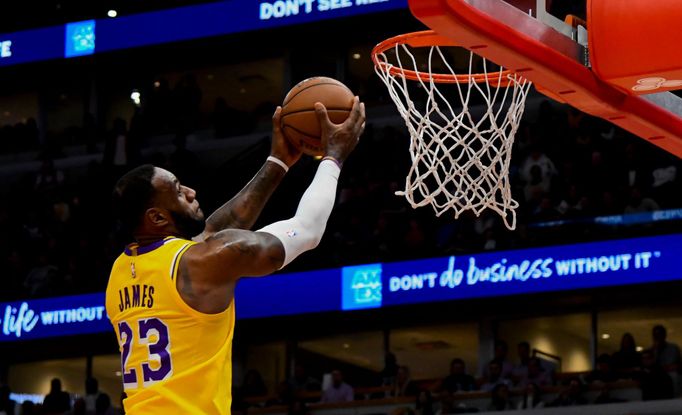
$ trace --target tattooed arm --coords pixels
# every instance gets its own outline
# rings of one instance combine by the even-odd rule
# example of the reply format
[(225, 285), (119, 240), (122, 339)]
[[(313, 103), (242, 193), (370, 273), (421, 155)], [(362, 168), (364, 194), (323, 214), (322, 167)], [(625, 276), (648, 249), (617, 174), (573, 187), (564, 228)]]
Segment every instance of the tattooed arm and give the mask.
[(301, 198), (296, 214), (292, 218), (272, 224), (256, 232), (238, 229), (227, 229), (217, 232), (202, 242), (191, 246), (181, 258), (177, 282), (178, 290), (186, 303), (196, 310), (207, 313), (216, 313), (226, 309), (232, 301), (234, 288), (238, 279), (244, 276), (262, 276), (276, 271), (302, 253), (316, 247), (320, 240), (334, 204), (340, 165), (354, 149), (364, 128), (365, 115), (364, 106), (356, 96), (351, 116), (341, 125), (332, 124), (323, 105), (315, 106), (321, 123), (323, 141), (329, 160), (322, 161), (310, 185)]
[[(196, 241), (204, 241), (216, 233), (226, 229), (250, 229), (256, 221), (270, 197), (285, 175), (285, 171), (282, 166), (270, 161), (266, 162), (251, 181), (234, 197), (208, 217), (204, 232), (195, 238)], [(282, 134), (281, 129), (281, 108), (278, 107), (273, 117), (273, 131), (271, 155), (280, 160), (290, 167), (300, 158), (302, 152), (289, 144)]]

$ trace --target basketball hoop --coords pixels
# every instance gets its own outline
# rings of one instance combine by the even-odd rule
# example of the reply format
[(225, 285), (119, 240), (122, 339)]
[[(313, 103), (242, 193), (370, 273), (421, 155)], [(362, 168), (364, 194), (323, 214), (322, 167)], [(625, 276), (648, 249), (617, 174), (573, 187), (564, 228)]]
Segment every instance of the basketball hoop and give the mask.
[[(512, 198), (509, 177), (509, 170), (513, 141), (524, 111), (526, 99), (531, 82), (507, 70), (488, 71), (492, 64), (481, 58), (472, 51), (468, 52), (468, 73), (458, 74), (446, 48), (458, 47), (452, 40), (439, 35), (432, 31), (423, 31), (396, 36), (379, 44), (371, 51), (376, 72), (383, 81), (407, 126), (411, 137), (410, 152), (412, 163), (403, 191), (396, 193), (404, 196), (413, 208), (431, 205), (438, 217), (452, 208), (457, 219), (464, 211), (471, 210), (478, 216), (487, 208), (496, 211), (510, 230), (515, 229), (517, 202)], [(479, 73), (474, 73), (474, 68), (480, 69)]]

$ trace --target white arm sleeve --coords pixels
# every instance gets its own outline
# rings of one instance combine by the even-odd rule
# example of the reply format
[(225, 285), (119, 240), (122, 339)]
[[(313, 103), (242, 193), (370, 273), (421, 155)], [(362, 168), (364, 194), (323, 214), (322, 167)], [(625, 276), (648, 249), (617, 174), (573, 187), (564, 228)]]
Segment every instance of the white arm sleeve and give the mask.
[(287, 265), (302, 253), (317, 247), (322, 237), (334, 204), (340, 170), (339, 166), (331, 160), (323, 160), (320, 164), (313, 180), (300, 200), (295, 216), (290, 219), (271, 224), (257, 231), (270, 233), (281, 241), (285, 250), (285, 259), (282, 267)]

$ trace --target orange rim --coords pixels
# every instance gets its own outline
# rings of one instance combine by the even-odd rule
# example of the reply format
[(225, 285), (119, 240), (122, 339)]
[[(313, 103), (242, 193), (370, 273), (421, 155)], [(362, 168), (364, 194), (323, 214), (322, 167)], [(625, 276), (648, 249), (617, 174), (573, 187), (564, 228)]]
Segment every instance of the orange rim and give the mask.
[(495, 72), (461, 75), (423, 72), (419, 72), (394, 66), (380, 59), (379, 56), (390, 49), (394, 48), (398, 45), (406, 45), (414, 47), (448, 46), (452, 47), (463, 46), (458, 44), (451, 39), (443, 36), (431, 30), (417, 31), (396, 36), (383, 41), (375, 46), (372, 51), (372, 60), (375, 66), (392, 75), (415, 81), (433, 82), (440, 83), (468, 83), (472, 82), (479, 83), (488, 83), (494, 87), (508, 87), (511, 82), (508, 76), (514, 74), (509, 70), (499, 71)]

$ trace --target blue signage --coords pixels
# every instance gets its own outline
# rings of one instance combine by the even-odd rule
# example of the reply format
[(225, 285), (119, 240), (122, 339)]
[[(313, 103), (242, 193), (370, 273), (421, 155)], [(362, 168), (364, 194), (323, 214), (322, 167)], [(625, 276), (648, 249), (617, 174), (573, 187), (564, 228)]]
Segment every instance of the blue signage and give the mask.
[(649, 223), (669, 221), (677, 221), (682, 220), (682, 209), (669, 209), (667, 210), (659, 210), (651, 212), (644, 212), (616, 215), (589, 217), (566, 219), (532, 223), (528, 226), (535, 227), (554, 227), (572, 224), (588, 224), (608, 226), (627, 226), (645, 223)]
[(532, 249), (465, 256), (456, 256), (428, 260), (383, 264), (383, 306), (404, 304), (556, 291), (668, 281), (682, 279), (682, 274), (679, 270), (679, 258), (682, 253), (682, 235), (673, 235)]
[(10, 65), (24, 63), (39, 60), (44, 60), (55, 59), (64, 57), (64, 44), (65, 30), (64, 26), (59, 26), (23, 31), (10, 34), (0, 35), (0, 66)]
[(349, 310), (369, 308), (377, 308), (382, 306), (382, 294), (383, 290), (382, 275), (382, 264), (375, 264), (356, 266), (343, 267), (341, 271), (342, 275), (341, 287), (342, 293), (342, 310)]
[(5, 304), (0, 304), (0, 342), (5, 341), (28, 340), (49, 337), (102, 332), (112, 329), (106, 314), (104, 303), (104, 293), (24, 301)]
[(95, 33), (96, 24), (95, 20), (89, 20), (80, 22), (70, 23), (66, 25), (66, 31), (64, 57), (73, 57), (93, 54), (95, 51), (95, 42), (96, 38)]
[[(682, 256), (682, 235), (661, 236), (489, 253), (347, 267), (302, 274), (286, 274), (286, 278), (296, 282), (288, 287), (283, 275), (239, 281), (236, 293), (238, 318), (259, 318), (300, 313), (366, 309), (410, 304), (580, 289), (677, 280), (682, 280), (678, 259)], [(259, 295), (267, 295), (267, 299), (259, 299)]]
[(60, 26), (14, 33), (0, 36), (0, 66), (26, 62), (85, 55), (115, 50), (243, 32), (390, 10), (407, 8), (407, 0), (226, 0), (215, 2), (112, 18), (70, 23)]
[[(410, 304), (523, 294), (682, 280), (679, 261), (682, 256), (682, 234), (660, 236), (458, 256), (412, 261), (370, 264), (307, 272), (282, 274), (261, 278), (244, 278), (238, 284), (235, 296), (238, 319), (247, 319), (335, 311), (348, 311)], [(104, 307), (104, 294), (84, 295), (0, 304), (0, 342), (111, 331)]]

